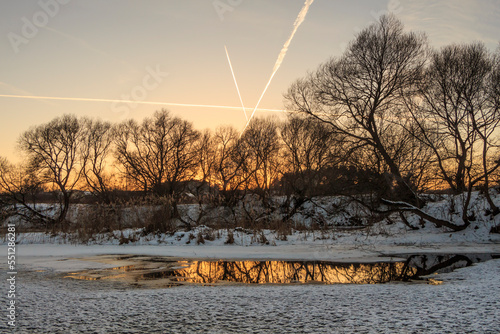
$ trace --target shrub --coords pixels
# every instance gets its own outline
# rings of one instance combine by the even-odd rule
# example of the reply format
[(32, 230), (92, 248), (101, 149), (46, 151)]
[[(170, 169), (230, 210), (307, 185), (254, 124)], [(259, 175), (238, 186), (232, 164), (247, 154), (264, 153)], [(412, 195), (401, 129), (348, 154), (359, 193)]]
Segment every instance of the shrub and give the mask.
[(201, 232), (198, 232), (197, 237), (196, 243), (199, 245), (200, 244), (205, 244), (205, 240)]
[(234, 241), (234, 236), (233, 231), (228, 231), (227, 240), (226, 238), (225, 244), (234, 244), (235, 240)]

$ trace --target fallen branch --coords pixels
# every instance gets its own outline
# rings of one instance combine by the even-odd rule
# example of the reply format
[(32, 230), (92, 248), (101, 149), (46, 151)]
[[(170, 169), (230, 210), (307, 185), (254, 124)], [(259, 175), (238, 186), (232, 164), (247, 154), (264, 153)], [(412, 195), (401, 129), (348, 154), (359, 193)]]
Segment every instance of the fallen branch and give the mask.
[(390, 201), (385, 199), (381, 199), (381, 202), (385, 204), (390, 206), (397, 207), (399, 211), (404, 211), (411, 212), (428, 221), (434, 224), (438, 227), (446, 227), (454, 231), (459, 231), (463, 230), (469, 226), (468, 222), (462, 225), (456, 225), (447, 220), (440, 219), (430, 215), (426, 213), (420, 209), (408, 203), (399, 201), (395, 202), (396, 201)]

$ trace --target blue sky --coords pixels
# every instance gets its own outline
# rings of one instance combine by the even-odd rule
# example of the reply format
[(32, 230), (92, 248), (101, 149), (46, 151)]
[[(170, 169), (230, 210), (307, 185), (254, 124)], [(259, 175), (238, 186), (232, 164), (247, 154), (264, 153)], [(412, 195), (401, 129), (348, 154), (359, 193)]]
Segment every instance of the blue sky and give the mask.
[[(119, 100), (125, 97), (153, 102), (241, 106), (224, 51), (227, 46), (245, 106), (250, 109), (254, 107), (268, 80), (277, 57), (305, 0), (142, 0), (25, 0), (2, 2), (0, 14), (0, 95), (24, 95)], [(379, 15), (392, 11), (402, 20), (408, 30), (426, 31), (432, 46), (438, 47), (451, 43), (482, 41), (492, 50), (497, 49), (500, 33), (500, 0), (466, 1), (355, 0), (351, 1), (315, 0), (292, 42), (285, 58), (261, 103), (262, 108), (283, 109), (283, 95), (291, 83), (332, 56), (338, 56), (358, 31), (376, 20)], [(0, 97), (0, 155), (16, 161), (15, 142), (22, 131), (65, 113), (95, 117), (116, 122), (129, 118), (142, 119), (163, 106), (151, 105), (129, 105), (103, 102), (15, 99)], [(241, 130), (247, 120), (241, 110), (170, 106), (173, 113), (191, 121), (200, 129), (230, 123)], [(34, 24), (37, 31), (31, 31), (25, 26)]]

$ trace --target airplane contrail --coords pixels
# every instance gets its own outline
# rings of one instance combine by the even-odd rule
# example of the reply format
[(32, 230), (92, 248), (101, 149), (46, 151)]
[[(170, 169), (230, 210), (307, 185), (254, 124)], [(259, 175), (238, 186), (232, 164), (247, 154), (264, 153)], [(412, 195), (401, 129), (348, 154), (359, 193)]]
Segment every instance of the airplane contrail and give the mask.
[[(94, 102), (107, 102), (128, 103), (135, 104), (158, 105), (188, 107), (213, 108), (238, 110), (242, 107), (213, 105), (193, 104), (178, 103), (160, 102), (138, 101), (130, 100), (123, 100), (105, 99), (83, 98), (61, 97), (36, 96), (18, 95), (1, 95), (0, 93), (0, 97), (11, 98), (29, 99), (44, 100), (62, 100), (71, 101)], [(288, 112), (287, 110), (277, 109), (273, 109), (259, 108), (258, 110), (262, 112)]]
[(252, 113), (240, 135), (241, 136), (248, 126), (254, 115), (256, 111), (272, 80), (274, 76), (278, 70), (288, 50), (290, 44), (297, 30), (301, 24), (304, 20), (310, 7), (314, 0), (306, 0), (294, 23), (292, 32), (286, 42), (285, 42), (276, 62), (275, 63), (271, 76), (264, 89), (255, 107), (252, 112)]
[(248, 116), (246, 112), (239, 89), (237, 82), (232, 66), (231, 61), (229, 56), (228, 51), (226, 46), (224, 46), (228, 61), (229, 65), (234, 81), (239, 98), (241, 103), (246, 120), (248, 121)]

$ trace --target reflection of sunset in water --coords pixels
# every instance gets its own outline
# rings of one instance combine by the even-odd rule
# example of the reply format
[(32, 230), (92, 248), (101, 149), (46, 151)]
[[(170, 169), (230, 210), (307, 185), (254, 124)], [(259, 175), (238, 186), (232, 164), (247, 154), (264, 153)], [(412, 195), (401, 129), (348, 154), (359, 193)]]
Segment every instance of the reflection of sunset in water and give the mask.
[(257, 261), (253, 260), (239, 261), (201, 261), (176, 259), (169, 257), (141, 256), (123, 256), (103, 255), (81, 259), (103, 263), (114, 266), (109, 268), (88, 270), (69, 273), (63, 277), (79, 280), (105, 280), (109, 282), (119, 282), (139, 287), (162, 288), (190, 284), (280, 284), (303, 283), (334, 284), (368, 284), (385, 283), (393, 281), (410, 281), (418, 279), (422, 282), (433, 283), (428, 279), (423, 280), (419, 279), (438, 272), (447, 272), (476, 263), (499, 257), (493, 254), (424, 254), (420, 255), (408, 255), (406, 261), (394, 262), (362, 263), (339, 263), (324, 261)]
[[(143, 258), (129, 258), (125, 265), (109, 268), (69, 273), (64, 277), (80, 280), (108, 280), (121, 281), (149, 286), (175, 285), (192, 283), (199, 284), (233, 283), (254, 284), (267, 284), (316, 283), (330, 284), (343, 283), (368, 284), (407, 280), (415, 275), (417, 269), (409, 266), (404, 262), (359, 264), (347, 264), (327, 262), (297, 261), (170, 261), (154, 258)], [(109, 262), (110, 259), (105, 260), (101, 258), (101, 262)]]
[(300, 262), (278, 261), (218, 261), (214, 262), (206, 261), (194, 261), (189, 267), (175, 271), (175, 276), (180, 276), (179, 280), (195, 283), (215, 283), (222, 281), (245, 283), (282, 283), (296, 283), (319, 282), (328, 284), (343, 283), (369, 284), (376, 283), (383, 283), (412, 276), (416, 270), (408, 267), (402, 262), (392, 263), (357, 264), (338, 264), (326, 262)]

